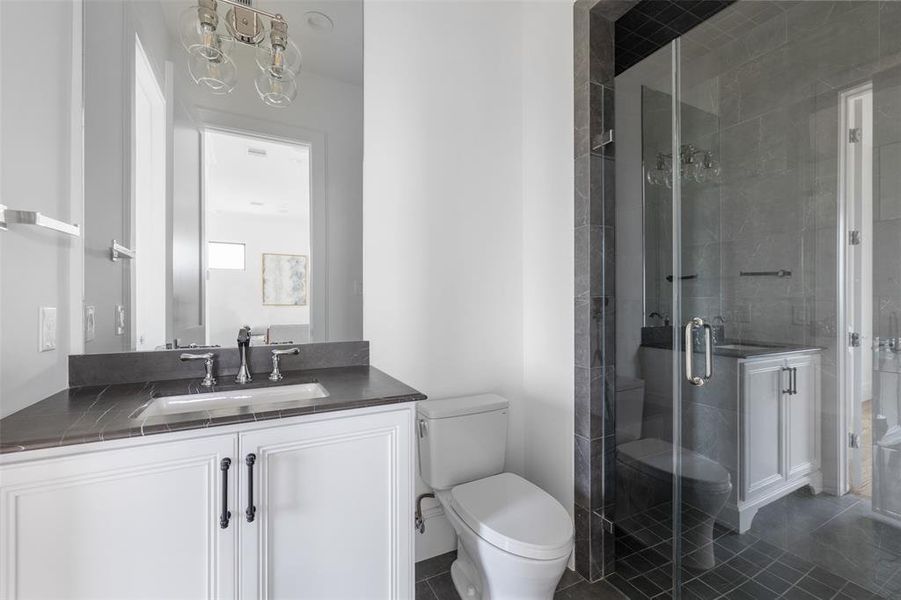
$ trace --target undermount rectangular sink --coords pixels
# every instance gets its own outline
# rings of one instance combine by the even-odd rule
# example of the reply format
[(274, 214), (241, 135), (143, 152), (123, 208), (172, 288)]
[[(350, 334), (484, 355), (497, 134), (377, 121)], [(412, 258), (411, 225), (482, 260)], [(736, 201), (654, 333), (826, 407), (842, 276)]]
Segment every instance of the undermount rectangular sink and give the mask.
[(223, 391), (167, 396), (155, 398), (148, 406), (134, 417), (143, 419), (156, 416), (199, 412), (226, 411), (251, 407), (256, 413), (264, 408), (272, 410), (291, 407), (295, 404), (301, 404), (311, 400), (328, 397), (329, 393), (320, 383), (304, 383), (300, 384), (273, 386)]

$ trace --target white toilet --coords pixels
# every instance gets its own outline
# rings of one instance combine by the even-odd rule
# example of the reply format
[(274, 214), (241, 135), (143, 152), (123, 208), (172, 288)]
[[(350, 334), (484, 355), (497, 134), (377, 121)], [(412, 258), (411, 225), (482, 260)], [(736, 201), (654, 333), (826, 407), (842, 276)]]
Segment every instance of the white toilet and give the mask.
[(418, 404), (420, 471), (425, 482), (432, 487), (457, 535), (457, 557), (451, 568), (452, 579), (461, 598), (481, 600), (550, 600), (567, 564), (573, 545), (573, 526), (569, 515), (562, 505), (545, 491), (515, 474), (504, 472), (508, 403), (503, 397), (484, 395), (424, 401)]

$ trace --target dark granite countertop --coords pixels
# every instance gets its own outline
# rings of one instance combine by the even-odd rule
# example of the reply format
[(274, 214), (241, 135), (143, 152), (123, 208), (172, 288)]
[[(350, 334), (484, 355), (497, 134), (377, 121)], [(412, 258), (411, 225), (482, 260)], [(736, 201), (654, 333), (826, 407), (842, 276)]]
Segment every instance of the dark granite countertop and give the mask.
[[(741, 359), (789, 353), (822, 351), (821, 347), (808, 345), (771, 343), (725, 341), (713, 347), (713, 355)], [(661, 349), (671, 349), (671, 344), (643, 343), (642, 346)], [(704, 352), (701, 348), (696, 348), (694, 352)]]
[[(422, 400), (427, 396), (369, 365), (284, 372), (284, 380), (274, 384), (269, 382), (266, 373), (254, 373), (254, 383), (240, 387), (244, 389), (314, 382), (320, 383), (329, 393), (328, 397), (290, 403), (290, 409), (270, 404), (254, 412), (252, 407), (226, 411), (185, 413), (143, 418), (140, 413), (155, 397), (212, 391), (201, 387), (198, 378), (76, 387), (66, 389), (0, 420), (0, 454), (217, 426), (276, 419), (316, 413)], [(222, 391), (238, 387), (233, 384), (214, 387), (213, 391)]]

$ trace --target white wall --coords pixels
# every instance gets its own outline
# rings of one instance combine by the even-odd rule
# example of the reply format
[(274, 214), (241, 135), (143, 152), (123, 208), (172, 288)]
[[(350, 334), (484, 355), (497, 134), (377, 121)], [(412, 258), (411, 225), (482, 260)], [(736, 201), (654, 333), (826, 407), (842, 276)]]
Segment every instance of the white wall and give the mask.
[(264, 306), (262, 302), (262, 253), (310, 255), (309, 220), (299, 215), (287, 217), (280, 215), (250, 215), (245, 213), (213, 212), (205, 217), (209, 241), (245, 243), (245, 270), (210, 269), (207, 286), (209, 317), (209, 343), (225, 346), (233, 346), (238, 328), (243, 324), (249, 324), (255, 334), (263, 334), (270, 324), (309, 324), (310, 306)]
[[(72, 81), (73, 61), (80, 57), (75, 48), (80, 42), (75, 31), (74, 11), (81, 9), (77, 4), (64, 0), (40, 2), (5, 0), (0, 3), (0, 71), (3, 80), (0, 99), (0, 202), (14, 209), (37, 210), (56, 218), (81, 222), (80, 215), (72, 213), (73, 194), (77, 195), (80, 166), (76, 160), (79, 131), (74, 126), (71, 100), (80, 88), (79, 80)], [(67, 361), (70, 339), (69, 262), (73, 252), (79, 252), (79, 243), (60, 234), (32, 227), (15, 225), (0, 233), (0, 407), (1, 418), (67, 386)], [(38, 316), (40, 306), (57, 307), (57, 350), (38, 353)], [(35, 62), (26, 60), (27, 49), (35, 45), (34, 29), (23, 24), (41, 23), (41, 76), (35, 80)]]
[[(365, 120), (364, 199), (364, 337), (371, 341), (372, 363), (435, 398), (490, 391), (505, 395), (511, 402), (507, 469), (524, 474), (545, 487), (572, 509), (573, 308), (572, 5), (568, 2), (372, 2), (367, 3), (364, 98)], [(417, 542), (417, 560), (453, 548), (453, 537), (444, 519), (432, 518)]]

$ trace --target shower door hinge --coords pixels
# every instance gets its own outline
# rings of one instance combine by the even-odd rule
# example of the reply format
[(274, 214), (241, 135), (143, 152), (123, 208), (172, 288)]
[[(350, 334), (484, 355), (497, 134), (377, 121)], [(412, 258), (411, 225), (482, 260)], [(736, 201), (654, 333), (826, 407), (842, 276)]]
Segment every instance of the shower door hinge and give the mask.
[(860, 435), (853, 432), (849, 432), (849, 438), (848, 442), (850, 448), (855, 449), (859, 449), (861, 446), (861, 439)]
[(849, 134), (848, 138), (850, 143), (858, 143), (862, 142), (863, 138), (863, 133), (861, 128), (849, 128)]
[(859, 332), (849, 332), (849, 347), (861, 347), (861, 336)]
[(861, 245), (861, 232), (858, 230), (850, 230), (848, 233), (848, 241), (849, 245)]

